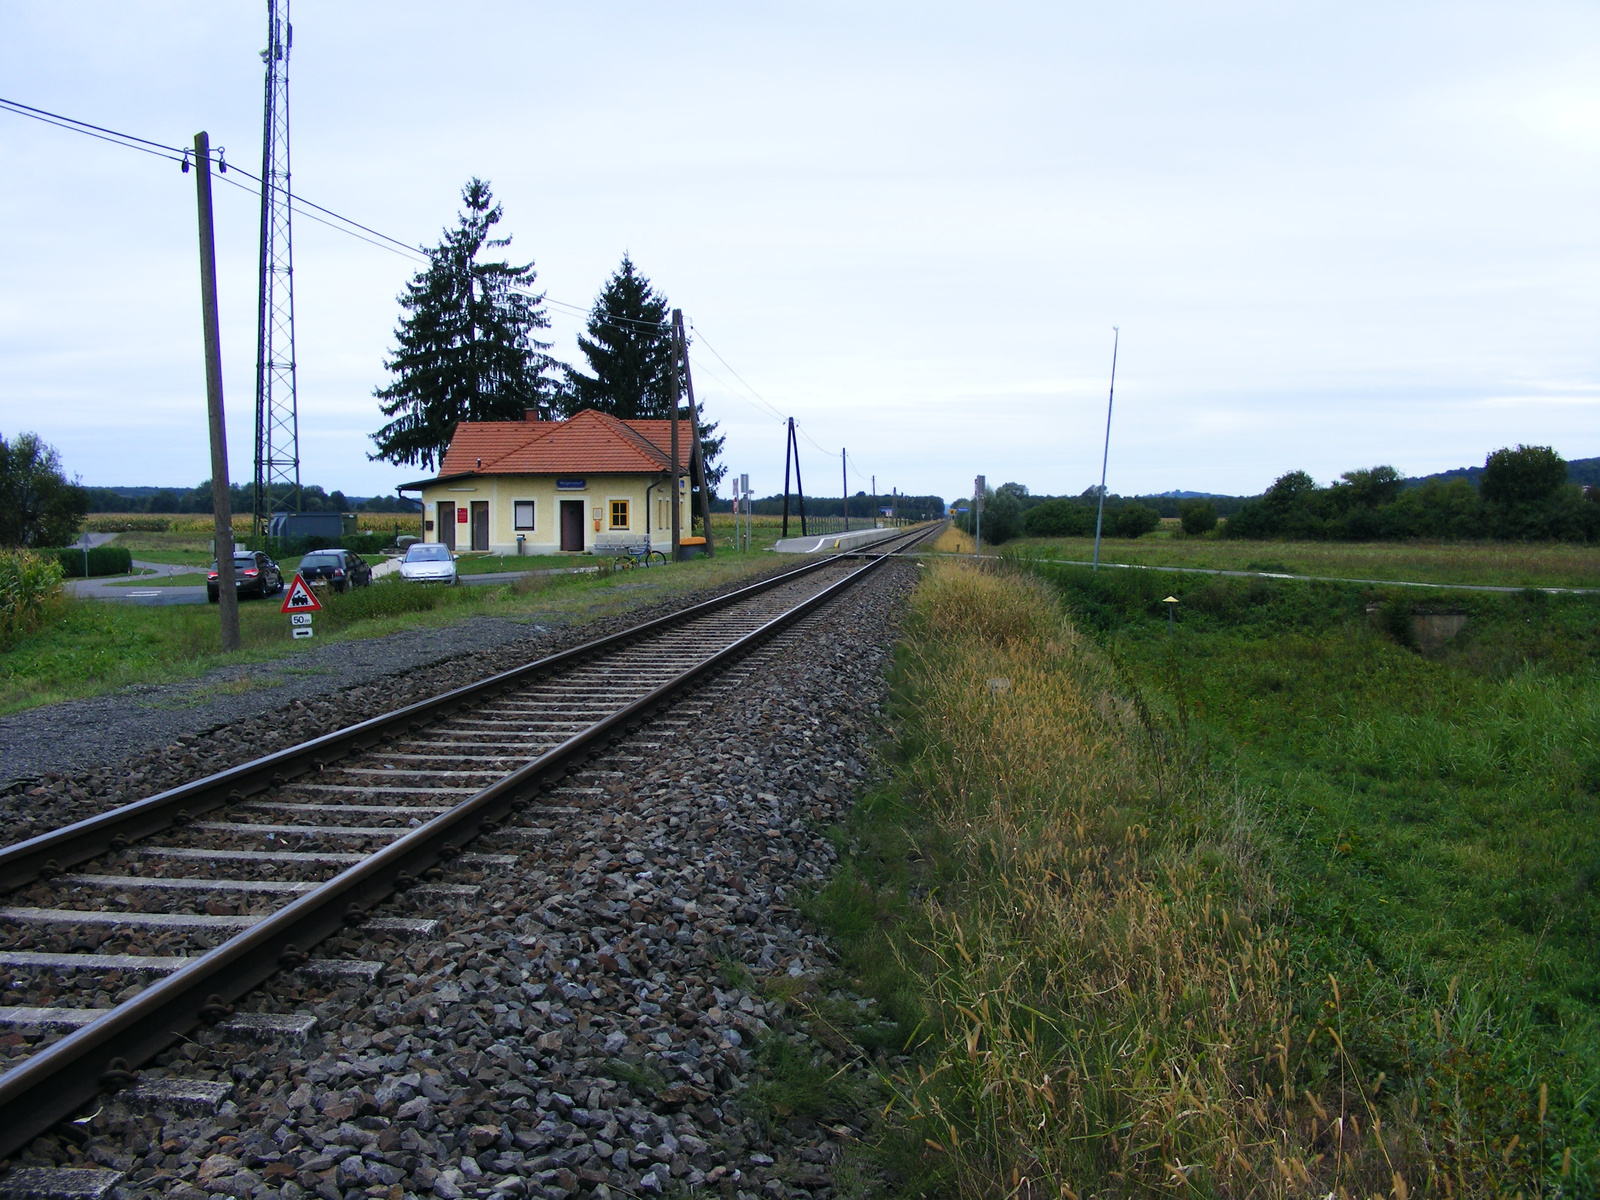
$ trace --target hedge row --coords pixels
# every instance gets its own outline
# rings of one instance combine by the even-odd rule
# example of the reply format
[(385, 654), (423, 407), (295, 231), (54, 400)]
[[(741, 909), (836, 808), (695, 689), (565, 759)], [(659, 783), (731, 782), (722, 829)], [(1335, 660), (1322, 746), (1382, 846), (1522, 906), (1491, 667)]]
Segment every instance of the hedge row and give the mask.
[(104, 545), (91, 548), (86, 553), (82, 547), (70, 547), (40, 550), (40, 554), (51, 557), (58, 562), (64, 577), (77, 578), (127, 574), (133, 569), (130, 550), (116, 546)]

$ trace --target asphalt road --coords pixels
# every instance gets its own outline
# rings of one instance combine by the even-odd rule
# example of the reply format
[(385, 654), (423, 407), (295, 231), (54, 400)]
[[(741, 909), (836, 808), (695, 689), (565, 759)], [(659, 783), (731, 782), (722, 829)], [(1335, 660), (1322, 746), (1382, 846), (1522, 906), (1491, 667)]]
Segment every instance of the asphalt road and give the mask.
[[(64, 585), (67, 590), (78, 597), (117, 601), (154, 606), (206, 603), (205, 585), (153, 587), (119, 586), (129, 584), (130, 576), (67, 580)], [(197, 573), (201, 568), (171, 564), (153, 563), (135, 559), (132, 566), (144, 574), (159, 577)], [(88, 535), (91, 547), (105, 544), (118, 535), (105, 533), (92, 533)]]

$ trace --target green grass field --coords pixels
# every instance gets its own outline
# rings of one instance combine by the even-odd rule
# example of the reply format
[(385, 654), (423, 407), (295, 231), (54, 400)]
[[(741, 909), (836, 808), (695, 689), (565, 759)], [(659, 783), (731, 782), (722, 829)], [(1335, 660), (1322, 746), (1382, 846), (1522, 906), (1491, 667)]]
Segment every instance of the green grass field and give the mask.
[[(897, 663), (888, 777), (837, 833), (841, 870), (806, 907), (835, 937), (840, 969), (821, 986), (871, 994), (883, 1019), (859, 1030), (820, 1012), (810, 1030), (824, 1044), (841, 1032), (878, 1065), (880, 1126), (857, 1167), (883, 1193), (928, 1196), (1595, 1196), (1600, 1179), (1600, 597), (1465, 593), (1426, 598), (1468, 618), (1453, 642), (1417, 650), (1411, 596), (1398, 589), (1044, 567), (1042, 580), (945, 561), (923, 577)], [(1169, 629), (1165, 595), (1181, 600)]]
[[(1330, 577), (1451, 584), (1479, 584), (1520, 587), (1600, 587), (1600, 551), (1588, 546), (1553, 543), (1369, 543), (1228, 541), (1215, 538), (1149, 535), (1137, 540), (1106, 538), (1101, 545), (1101, 561), (1143, 565), (1262, 571)], [(1020, 539), (1005, 543), (999, 550), (1004, 557), (1090, 561), (1093, 553), (1093, 538)]]
[(559, 568), (592, 567), (612, 560), (577, 554), (504, 556), (467, 552), (458, 553), (456, 565), (459, 575), (486, 574)]
[[(1586, 1180), (1600, 1163), (1600, 612), (1600, 597), (1430, 593), (1422, 606), (1465, 613), (1468, 625), (1454, 640), (1426, 655), (1411, 645), (1413, 594), (1379, 588), (1045, 568), (1077, 618), (1115, 655), (1130, 686), (1201, 769), (1232, 777), (1274, 835), (1276, 880), (1293, 906), (1293, 936), (1305, 973), (1343, 978), (1362, 1005), (1345, 1036), (1369, 1070), (1413, 1082), (1426, 1102), (1484, 1134), (1511, 1160), (1534, 1154), (1539, 1088), (1547, 1085), (1551, 1116), (1583, 1165)], [(1559, 563), (1564, 548), (1541, 547), (1524, 562)], [(1170, 631), (1162, 598), (1170, 592), (1181, 599)]]

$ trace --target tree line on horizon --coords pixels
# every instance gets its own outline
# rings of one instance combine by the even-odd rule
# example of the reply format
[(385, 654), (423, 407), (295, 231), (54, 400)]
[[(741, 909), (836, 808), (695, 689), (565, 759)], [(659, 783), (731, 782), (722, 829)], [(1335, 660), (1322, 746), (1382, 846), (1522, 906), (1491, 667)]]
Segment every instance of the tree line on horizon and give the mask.
[[(1347, 471), (1324, 488), (1303, 470), (1283, 474), (1259, 497), (1106, 497), (1102, 536), (1136, 538), (1157, 528), (1162, 517), (1177, 517), (1186, 535), (1247, 539), (1375, 541), (1433, 540), (1600, 541), (1600, 484), (1577, 482), (1567, 461), (1551, 447), (1519, 445), (1490, 452), (1483, 466), (1410, 481), (1389, 465)], [(996, 545), (1018, 536), (1083, 537), (1094, 535), (1099, 495), (1095, 486), (1074, 497), (1032, 496), (1025, 485), (1012, 482), (986, 492), (982, 524), (983, 540)], [(957, 510), (957, 525), (972, 533), (973, 514)]]

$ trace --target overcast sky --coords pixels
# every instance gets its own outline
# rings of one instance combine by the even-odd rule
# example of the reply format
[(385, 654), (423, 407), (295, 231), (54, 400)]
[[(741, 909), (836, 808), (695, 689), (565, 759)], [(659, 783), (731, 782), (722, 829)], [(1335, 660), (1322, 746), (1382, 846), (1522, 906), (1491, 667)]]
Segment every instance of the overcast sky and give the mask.
[[(807, 491), (838, 494), (840, 445), (850, 448), (852, 486), (964, 495), (974, 474), (1075, 494), (1098, 479), (1113, 324), (1123, 330), (1108, 485), (1121, 493), (1179, 488), (1246, 494), (1299, 467), (1325, 482), (1350, 468), (1388, 462), (1410, 475), (1471, 464), (1505, 443), (1552, 444), (1569, 458), (1600, 455), (1600, 9), (1591, 3), (885, 4), (419, 3), (295, 0), (291, 86), (295, 191), (406, 241), (432, 243), (454, 218), (468, 176), (491, 180), (519, 261), (532, 258), (551, 297), (586, 308), (625, 250), (699, 330), (695, 379), (707, 412), (729, 434), (725, 461), (764, 493), (782, 486), (783, 427), (742, 391), (708, 346), (829, 453), (803, 442)], [(87, 484), (193, 485), (208, 476), (192, 180), (169, 163), (0, 113), (0, 433), (37, 430)], [(203, 127), (239, 164), (259, 170), (265, 4), (7, 2), (0, 10), (0, 96), (177, 145)], [(295, 224), (302, 477), (355, 495), (385, 491), (420, 471), (366, 460), (408, 260), (306, 221)], [(231, 475), (251, 475), (258, 202), (226, 186), (216, 196)], [(556, 310), (553, 354), (573, 359), (578, 318)]]

